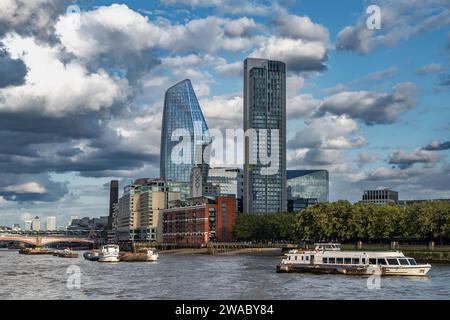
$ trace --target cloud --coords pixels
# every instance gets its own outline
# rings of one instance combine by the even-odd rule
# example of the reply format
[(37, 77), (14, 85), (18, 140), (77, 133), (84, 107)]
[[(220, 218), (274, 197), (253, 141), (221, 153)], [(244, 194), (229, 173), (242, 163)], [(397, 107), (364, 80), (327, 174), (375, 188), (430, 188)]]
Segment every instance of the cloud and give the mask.
[(430, 151), (436, 151), (449, 150), (450, 148), (450, 141), (441, 142), (437, 141), (433, 141), (428, 145), (422, 148), (423, 150)]
[(25, 202), (41, 201), (42, 202), (52, 202), (59, 199), (68, 193), (67, 183), (64, 183), (52, 181), (48, 174), (39, 174), (24, 176), (18, 176), (14, 174), (6, 173), (2, 173), (2, 179), (0, 182), (0, 196), (8, 201)]
[(397, 150), (392, 153), (389, 158), (389, 164), (398, 165), (402, 169), (410, 167), (417, 163), (428, 164), (433, 164), (437, 162), (439, 158), (435, 153), (425, 150), (421, 149), (417, 149), (410, 153), (406, 153), (401, 150)]
[(270, 14), (274, 5), (267, 4), (266, 5), (267, 1), (258, 1), (244, 2), (237, 0), (162, 0), (161, 2), (166, 5), (183, 5), (188, 6), (192, 8), (203, 7), (212, 7), (216, 8), (217, 12), (223, 14), (237, 14), (235, 15), (244, 14), (258, 15), (262, 16)]
[(26, 74), (27, 74), (27, 70), (26, 66), (22, 60), (18, 59), (12, 59), (9, 54), (6, 50), (2, 50), (0, 46), (0, 88), (11, 86), (20, 85), (24, 83)]
[(430, 64), (424, 65), (417, 69), (416, 72), (417, 74), (421, 75), (433, 73), (439, 73), (443, 71), (444, 69), (440, 64), (432, 63), (434, 64)]
[(261, 42), (260, 46), (250, 54), (251, 57), (258, 58), (263, 58), (282, 61), (286, 63), (287, 69), (294, 72), (317, 71), (324, 71), (327, 67), (325, 62), (328, 58), (326, 44), (318, 41), (308, 41), (301, 39), (282, 38), (271, 36)]
[(8, 186), (4, 188), (3, 191), (16, 193), (19, 194), (24, 194), (29, 193), (33, 194), (34, 193), (38, 194), (42, 194), (46, 192), (47, 190), (38, 183), (36, 182), (29, 182), (24, 184)]
[(327, 112), (338, 115), (346, 115), (352, 118), (363, 120), (367, 125), (382, 124), (387, 124), (395, 122), (403, 113), (414, 107), (414, 96), (416, 92), (416, 86), (412, 83), (407, 82), (405, 83), (400, 83), (393, 87), (392, 93), (385, 93), (366, 91), (344, 92), (325, 98), (322, 103), (316, 115), (321, 116)]
[(309, 17), (305, 16), (300, 16), (284, 13), (278, 15), (278, 17), (274, 18), (271, 23), (275, 28), (275, 30), (279, 36), (287, 38), (296, 39), (301, 39), (309, 41), (315, 41), (322, 42), (326, 43), (329, 39), (329, 33), (326, 28), (319, 24), (313, 23)]
[(401, 0), (380, 0), (370, 3), (381, 7), (381, 30), (369, 30), (366, 25), (366, 21), (368, 17), (365, 12), (366, 7), (364, 7), (364, 12), (359, 18), (355, 25), (344, 27), (338, 34), (336, 46), (337, 50), (348, 50), (357, 52), (361, 54), (366, 54), (379, 47), (389, 45), (393, 45), (403, 40), (411, 38), (419, 34), (432, 30), (445, 27), (450, 24), (450, 11), (446, 0), (413, 1)]
[(320, 107), (321, 101), (316, 99), (310, 94), (299, 94), (301, 95), (296, 95), (287, 99), (287, 120), (294, 120), (300, 118), (308, 118), (312, 116), (318, 109)]
[(56, 0), (37, 0), (33, 1), (23, 0), (2, 0), (0, 3), (0, 37), (4, 36), (6, 33), (13, 32), (23, 36), (34, 36), (38, 41), (49, 42), (53, 42), (57, 41), (54, 34), (55, 28), (55, 22), (61, 13), (63, 13), (66, 7), (66, 3), (64, 1)]
[(383, 70), (375, 72), (374, 72), (358, 80), (361, 81), (367, 82), (374, 81), (378, 81), (393, 77), (397, 71), (397, 68), (393, 66)]
[(364, 139), (358, 132), (358, 127), (355, 121), (345, 116), (326, 115), (322, 117), (309, 120), (306, 127), (297, 132), (294, 138), (288, 141), (288, 147), (292, 149), (304, 148), (329, 149), (334, 149), (338, 150), (343, 149), (349, 149), (362, 146), (364, 143)]
[(356, 162), (357, 162), (359, 168), (361, 168), (368, 164), (372, 163), (378, 160), (379, 159), (377, 155), (366, 152), (360, 152), (358, 155)]

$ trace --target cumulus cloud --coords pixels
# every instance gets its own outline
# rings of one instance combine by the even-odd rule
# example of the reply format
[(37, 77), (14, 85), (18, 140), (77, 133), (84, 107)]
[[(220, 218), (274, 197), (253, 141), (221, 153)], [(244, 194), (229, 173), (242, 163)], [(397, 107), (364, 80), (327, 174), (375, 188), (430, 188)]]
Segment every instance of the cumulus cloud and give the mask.
[(368, 164), (372, 163), (378, 160), (379, 159), (377, 155), (376, 154), (372, 154), (368, 152), (360, 152), (358, 154), (356, 162), (357, 162), (359, 168), (361, 168)]
[(66, 7), (65, 1), (55, 0), (37, 0), (33, 1), (23, 0), (2, 0), (0, 3), (0, 37), (9, 32), (14, 32), (24, 36), (34, 36), (38, 41), (51, 42), (57, 41), (54, 34), (55, 28), (55, 22), (61, 13), (63, 13)]
[(401, 168), (408, 168), (412, 166), (417, 163), (426, 164), (433, 164), (437, 162), (439, 158), (435, 153), (425, 150), (421, 149), (417, 149), (410, 153), (407, 153), (402, 150), (397, 150), (392, 153), (389, 158), (389, 164), (397, 165)]
[(326, 115), (323, 117), (313, 119), (307, 122), (307, 127), (297, 132), (294, 138), (288, 141), (288, 147), (294, 149), (302, 148), (331, 149), (348, 149), (362, 146), (364, 143), (364, 139), (358, 132), (358, 127), (355, 121), (345, 116)]
[(301, 39), (282, 38), (271, 36), (262, 41), (259, 48), (258, 48), (250, 54), (251, 57), (260, 58), (265, 58), (275, 60), (279, 60), (285, 62), (289, 70), (294, 72), (317, 71), (324, 71), (327, 67), (325, 63), (328, 58), (326, 44), (318, 41), (308, 41)]
[(287, 120), (294, 120), (300, 118), (308, 118), (316, 112), (320, 106), (321, 100), (316, 99), (310, 94), (300, 94), (295, 96), (287, 98)]
[(400, 83), (396, 85), (391, 93), (385, 93), (366, 91), (344, 92), (325, 98), (316, 114), (320, 116), (328, 112), (337, 115), (346, 115), (352, 118), (362, 120), (368, 125), (393, 123), (405, 112), (414, 107), (414, 96), (416, 92), (416, 86), (412, 83)]
[(388, 45), (392, 45), (427, 31), (444, 27), (450, 25), (450, 13), (447, 0), (412, 1), (404, 0), (377, 0), (370, 4), (380, 6), (381, 10), (381, 30), (369, 30), (366, 25), (366, 21), (368, 17), (365, 12), (361, 15), (355, 25), (346, 26), (339, 32), (336, 45), (337, 49), (342, 50), (349, 50), (357, 52), (361, 54), (366, 54), (378, 47)]
[(275, 30), (279, 36), (294, 39), (301, 39), (309, 41), (317, 41), (326, 43), (329, 38), (329, 33), (327, 29), (323, 26), (319, 24), (312, 22), (310, 18), (306, 16), (300, 16), (289, 14), (283, 11), (283, 14), (279, 14), (279, 16), (272, 20), (272, 24), (275, 26)]
[(423, 150), (432, 151), (436, 151), (449, 150), (450, 148), (450, 141), (438, 142), (440, 141), (434, 141), (429, 144), (430, 145), (425, 146), (422, 148)]

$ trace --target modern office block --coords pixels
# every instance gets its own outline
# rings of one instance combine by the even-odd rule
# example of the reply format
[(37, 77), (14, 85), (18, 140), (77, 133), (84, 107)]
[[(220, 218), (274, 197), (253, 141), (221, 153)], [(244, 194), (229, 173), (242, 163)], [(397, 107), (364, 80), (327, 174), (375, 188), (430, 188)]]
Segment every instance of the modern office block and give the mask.
[[(186, 79), (178, 83), (167, 90), (165, 96), (162, 124), (160, 162), (160, 175), (162, 179), (167, 180), (189, 183), (192, 169), (196, 164), (209, 163), (209, 155), (203, 156), (205, 148), (210, 142), (210, 138), (208, 134), (208, 128), (190, 80)], [(190, 139), (187, 145), (190, 148), (177, 148), (186, 137)], [(187, 133), (187, 137), (183, 136)]]
[[(244, 212), (261, 214), (268, 213), (274, 213), (286, 211), (287, 200), (286, 193), (286, 68), (283, 62), (260, 59), (247, 58), (244, 63), (244, 132), (248, 133), (252, 130), (256, 133), (257, 139), (245, 139), (244, 148)], [(261, 160), (261, 150), (265, 150), (267, 155), (276, 155), (276, 163), (264, 164)], [(276, 141), (272, 142), (272, 138), (275, 133), (279, 133)], [(260, 139), (267, 130), (266, 139)]]

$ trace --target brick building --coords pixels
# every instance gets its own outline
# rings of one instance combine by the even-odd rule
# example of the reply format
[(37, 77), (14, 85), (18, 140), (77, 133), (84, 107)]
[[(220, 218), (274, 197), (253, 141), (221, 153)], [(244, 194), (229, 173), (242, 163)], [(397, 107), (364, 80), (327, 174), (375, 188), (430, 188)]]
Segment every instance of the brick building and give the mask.
[(225, 196), (216, 196), (215, 198), (207, 197), (192, 198), (185, 201), (175, 201), (170, 204), (168, 209), (163, 210), (163, 243), (192, 244), (205, 244), (211, 241), (232, 241), (231, 229), (235, 222), (236, 208), (236, 200), (234, 195), (227, 195)]

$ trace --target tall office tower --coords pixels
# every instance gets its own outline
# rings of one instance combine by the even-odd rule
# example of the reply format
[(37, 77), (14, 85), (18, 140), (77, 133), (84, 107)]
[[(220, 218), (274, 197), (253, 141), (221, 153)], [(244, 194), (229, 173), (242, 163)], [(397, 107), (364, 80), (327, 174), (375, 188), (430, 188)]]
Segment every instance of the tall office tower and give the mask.
[(111, 230), (112, 228), (113, 219), (114, 205), (118, 203), (118, 199), (119, 191), (118, 192), (119, 185), (118, 180), (111, 180), (110, 185), (110, 196), (109, 207), (108, 226), (108, 230)]
[(31, 226), (31, 230), (34, 231), (40, 231), (41, 229), (40, 219), (37, 215), (35, 218), (33, 218)]
[[(287, 210), (286, 181), (286, 68), (283, 62), (261, 59), (247, 58), (244, 63), (244, 130), (248, 136), (251, 130), (257, 135), (251, 139), (245, 139), (244, 148), (244, 212), (261, 214), (282, 212)], [(271, 161), (266, 161), (268, 157)]]
[(56, 217), (54, 216), (48, 216), (46, 219), (46, 231), (56, 231)]
[(190, 182), (191, 171), (195, 164), (209, 163), (209, 155), (202, 157), (206, 147), (210, 142), (210, 138), (207, 132), (208, 128), (190, 80), (186, 79), (178, 83), (167, 90), (165, 96), (164, 108), (162, 122), (160, 164), (160, 175), (162, 179), (181, 182)]
[(31, 231), (32, 225), (32, 220), (25, 220), (24, 223), (24, 230), (27, 231)]

